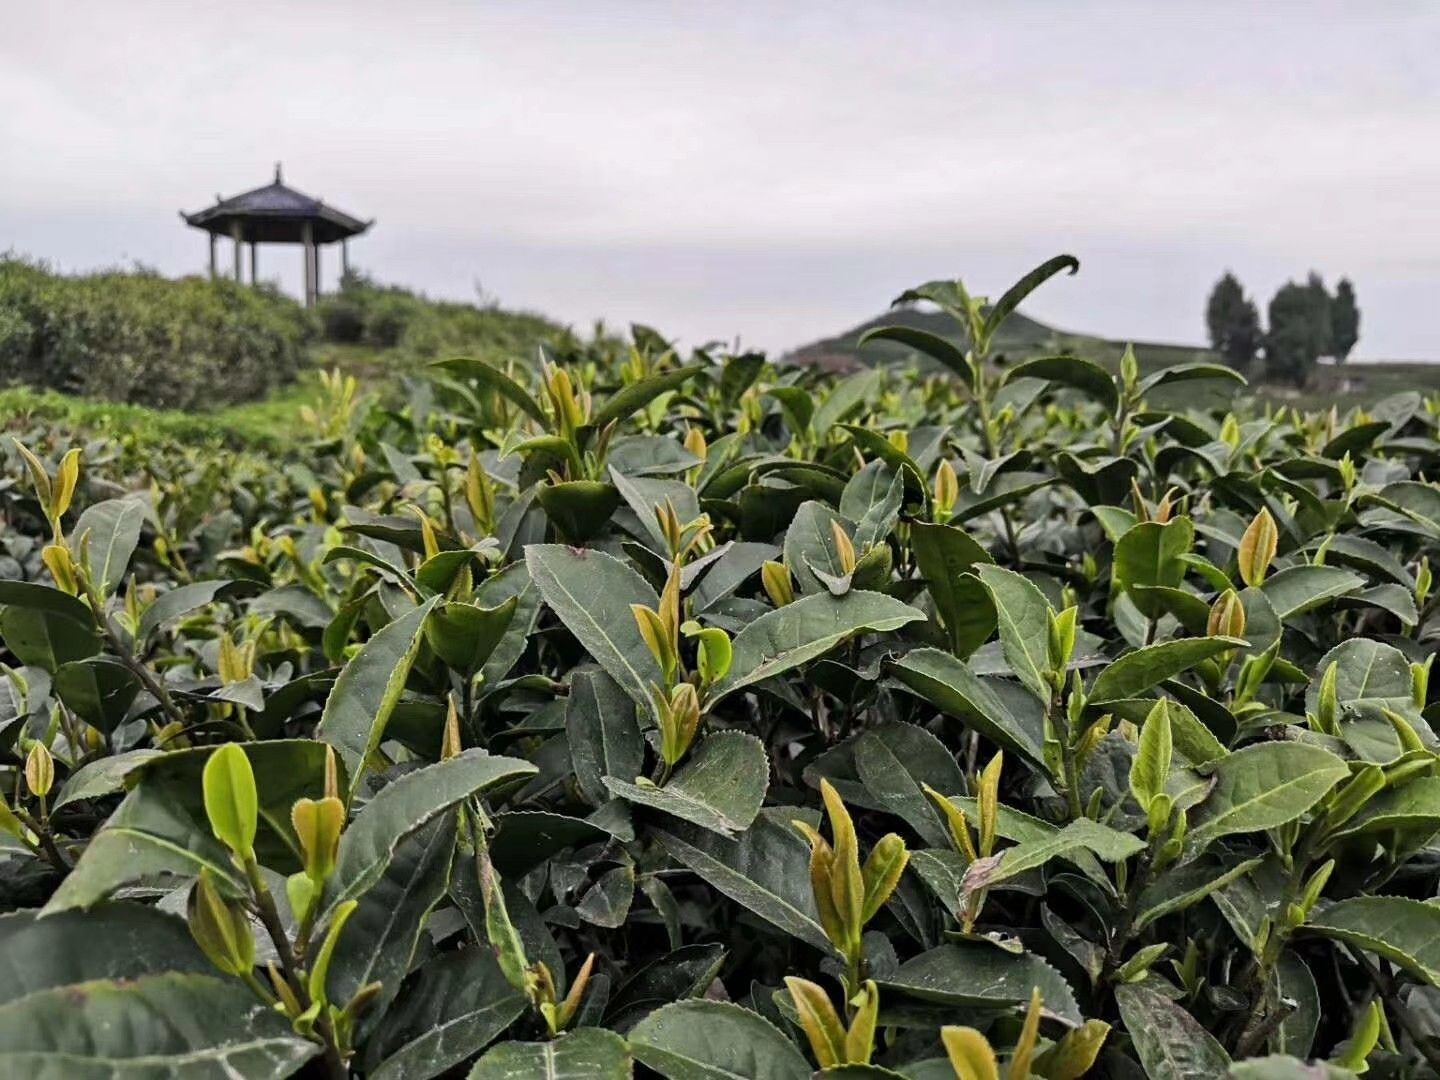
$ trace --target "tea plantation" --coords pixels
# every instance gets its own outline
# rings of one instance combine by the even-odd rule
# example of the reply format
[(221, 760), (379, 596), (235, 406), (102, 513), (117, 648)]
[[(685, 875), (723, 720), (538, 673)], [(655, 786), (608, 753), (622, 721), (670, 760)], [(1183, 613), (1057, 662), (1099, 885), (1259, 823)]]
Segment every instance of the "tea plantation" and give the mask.
[[(405, 388), (376, 399), (350, 374), (329, 375), (283, 439), (215, 441), (175, 420), (137, 434), (58, 403), (7, 412), (0, 471), (0, 1077), (560, 1078), (704, 1080), (1316, 1077), (1440, 1076), (1440, 689), (1430, 685), (1438, 622), (1431, 555), (1440, 555), (1440, 398), (1405, 392), (1342, 414), (1237, 405), (1240, 376), (1218, 364), (1018, 353), (990, 362), (1020, 302), (1076, 262), (1062, 255), (988, 302), (945, 280), (903, 294), (949, 316), (945, 331), (901, 323), (869, 333), (927, 361), (838, 374), (749, 354), (679, 353), (652, 330), (588, 341), (520, 321), (464, 359), (453, 356), (479, 332), (416, 328)], [(328, 331), (353, 347), (393, 347), (376, 293), (361, 313), (332, 311)]]

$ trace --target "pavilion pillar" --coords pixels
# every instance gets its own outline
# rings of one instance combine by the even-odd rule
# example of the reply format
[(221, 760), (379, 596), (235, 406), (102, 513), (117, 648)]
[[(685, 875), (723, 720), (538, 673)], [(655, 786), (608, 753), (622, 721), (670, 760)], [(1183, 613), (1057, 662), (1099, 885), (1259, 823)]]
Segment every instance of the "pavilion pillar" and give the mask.
[(315, 247), (313, 233), (313, 228), (311, 222), (305, 221), (302, 234), (304, 249), (304, 286), (305, 304), (307, 308), (315, 307), (316, 281)]
[(250, 281), (252, 286), (259, 284), (258, 267), (258, 242), (252, 240), (250, 243)]
[(242, 230), (240, 225), (237, 221), (232, 227), (234, 278), (237, 284), (243, 283), (243, 276), (242, 257), (243, 249)]
[(213, 280), (218, 276), (217, 263), (217, 237), (214, 232), (207, 233), (209, 242), (209, 276)]
[(342, 279), (349, 276), (350, 271), (350, 266), (348, 256), (348, 238), (341, 241), (341, 265)]
[(315, 301), (317, 304), (321, 294), (321, 285), (322, 245), (317, 244), (313, 246), (314, 270), (314, 279)]

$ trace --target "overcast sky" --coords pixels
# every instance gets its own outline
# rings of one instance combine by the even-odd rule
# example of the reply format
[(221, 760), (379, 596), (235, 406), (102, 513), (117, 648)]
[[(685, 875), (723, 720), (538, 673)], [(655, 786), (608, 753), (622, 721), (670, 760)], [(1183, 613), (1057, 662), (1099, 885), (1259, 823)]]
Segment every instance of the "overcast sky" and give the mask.
[[(203, 268), (207, 244), (176, 215), (265, 182), (279, 158), (292, 185), (379, 224), (351, 246), (355, 263), (378, 277), (446, 296), (473, 296), (476, 283), (501, 300), (583, 326), (594, 319), (647, 321), (692, 343), (719, 337), (777, 349), (840, 331), (881, 310), (906, 286), (937, 276), (962, 276), (972, 290), (993, 295), (1035, 262), (1064, 250), (1080, 256), (1081, 274), (1052, 282), (1027, 310), (1064, 328), (1141, 339), (1201, 341), (1207, 288), (1229, 266), (1263, 304), (1282, 281), (1310, 270), (1354, 279), (1363, 313), (1359, 357), (1440, 358), (1440, 70), (1434, 62), (1440, 6), (1388, 0), (1377, 4), (864, 3), (368, 2), (7, 1), (0, 36), (0, 244), (75, 270), (136, 260), (175, 274)], [(261, 247), (261, 275), (299, 279), (298, 249)]]

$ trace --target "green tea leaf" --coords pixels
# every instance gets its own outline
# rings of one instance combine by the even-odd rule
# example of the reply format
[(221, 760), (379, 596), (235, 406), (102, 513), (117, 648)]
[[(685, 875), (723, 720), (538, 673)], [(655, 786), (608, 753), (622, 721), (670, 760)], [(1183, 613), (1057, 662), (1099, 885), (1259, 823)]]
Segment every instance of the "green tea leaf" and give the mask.
[(357, 899), (381, 877), (399, 845), (408, 836), (464, 799), (497, 787), (512, 785), (537, 773), (537, 766), (519, 759), (491, 755), (480, 749), (470, 749), (448, 760), (410, 772), (387, 784), (365, 805), (342, 835), (335, 871), (327, 886), (325, 912), (331, 912), (346, 900)]
[(893, 993), (951, 1007), (1022, 1008), (1028, 1004), (1033, 989), (1039, 987), (1046, 1012), (1077, 1025), (1081, 1020), (1081, 1013), (1070, 988), (1061, 975), (1040, 957), (1027, 953), (1017, 954), (978, 942), (951, 943), (924, 952), (900, 965), (891, 975), (878, 979), (883, 995)]
[(728, 694), (814, 660), (859, 633), (891, 631), (924, 618), (921, 612), (886, 595), (854, 589), (840, 598), (825, 593), (807, 596), (760, 616), (743, 628), (732, 641), (733, 657), (730, 673), (712, 690), (709, 705)]
[(997, 615), (1000, 639), (1006, 660), (1023, 685), (1041, 701), (1049, 702), (1050, 690), (1046, 677), (1048, 665), (1047, 652), (1049, 604), (1038, 588), (1026, 578), (1012, 571), (993, 566), (979, 565), (975, 570), (992, 597)]
[(374, 1080), (428, 1080), (479, 1052), (514, 1022), (528, 1006), (523, 995), (508, 984), (489, 950), (480, 946), (447, 953), (422, 965), (403, 996), (384, 1015), (372, 1036), (373, 1057), (383, 1058), (366, 1073)]
[(976, 675), (965, 662), (939, 650), (926, 648), (911, 651), (891, 662), (888, 669), (904, 687), (946, 713), (964, 721), (987, 738), (1018, 754), (1038, 770), (1045, 771), (1043, 747), (1043, 727), (1028, 714), (1017, 714), (999, 697), (988, 683)]
[(473, 358), (456, 358), (438, 362), (434, 366), (458, 378), (473, 380), (485, 389), (495, 391), (520, 408), (525, 414), (543, 425), (548, 422), (546, 414), (531, 393), (509, 376), (495, 367)]
[(656, 837), (665, 851), (716, 890), (785, 933), (827, 953), (834, 949), (819, 923), (809, 877), (810, 849), (790, 823), (790, 818), (804, 815), (778, 809), (762, 811), (750, 828), (733, 841), (702, 830), (675, 832), (657, 831)]
[(1358, 896), (1329, 905), (1312, 914), (1305, 926), (1305, 931), (1341, 941), (1389, 960), (1431, 986), (1440, 986), (1440, 906), (1405, 897), (1391, 896)]
[(606, 776), (628, 781), (638, 775), (643, 765), (644, 747), (635, 702), (604, 672), (580, 671), (573, 674), (566, 709), (567, 740), (577, 783), (590, 802), (598, 806), (610, 797), (604, 782)]
[(504, 1042), (488, 1051), (468, 1074), (468, 1080), (583, 1080), (627, 1080), (632, 1074), (631, 1054), (624, 1039), (607, 1030), (596, 1028), (583, 1028), (545, 1043)]
[(603, 782), (610, 793), (631, 803), (659, 810), (727, 836), (747, 828), (760, 810), (769, 781), (769, 762), (762, 743), (755, 737), (739, 731), (722, 731), (708, 735), (664, 787), (606, 777)]
[(1223, 652), (1245, 646), (1244, 639), (1218, 637), (1184, 638), (1142, 647), (1126, 653), (1105, 668), (1092, 685), (1089, 696), (1091, 703), (1096, 704), (1136, 697), (1155, 686)]
[(1120, 861), (1145, 849), (1144, 841), (1128, 833), (1124, 833), (1086, 818), (1080, 818), (1042, 839), (1028, 840), (1000, 852), (997, 865), (985, 868), (978, 863), (973, 885), (967, 880), (967, 888), (985, 887), (1040, 867), (1057, 857), (1069, 857), (1083, 849), (1108, 862)]
[(1129, 777), (1130, 790), (1142, 808), (1148, 807), (1155, 796), (1164, 791), (1169, 777), (1173, 747), (1168, 701), (1160, 700), (1145, 719), (1141, 728), (1136, 755), (1132, 762)]
[(1140, 522), (1125, 533), (1115, 545), (1113, 575), (1115, 582), (1128, 592), (1142, 613), (1152, 620), (1164, 612), (1159, 596), (1134, 590), (1136, 586), (1178, 587), (1185, 576), (1186, 565), (1180, 557), (1190, 552), (1194, 543), (1194, 525), (1188, 517), (1178, 517), (1166, 523)]
[(922, 728), (898, 722), (889, 722), (862, 734), (855, 745), (855, 760), (860, 779), (878, 804), (905, 820), (928, 844), (944, 847), (949, 841), (947, 828), (922, 788), (927, 784), (939, 792), (959, 792), (965, 788), (965, 779), (952, 754), (939, 739)]
[(82, 513), (70, 532), (72, 555), (79, 564), (83, 559), (82, 549), (88, 549), (93, 584), (103, 597), (113, 594), (123, 580), (139, 540), (142, 527), (149, 512), (148, 504), (136, 498), (108, 500), (93, 504)]
[(1221, 1045), (1204, 1027), (1178, 1005), (1153, 990), (1140, 985), (1124, 985), (1117, 988), (1116, 997), (1122, 1019), (1133, 1041), (1136, 1053), (1151, 1080), (1207, 1080), (1224, 1075), (1230, 1064), (1230, 1058)]
[(637, 1025), (627, 1036), (636, 1059), (669, 1080), (809, 1080), (813, 1070), (791, 1041), (762, 1016), (732, 1004), (717, 1001), (695, 1000), (677, 1002), (656, 1010)]
[(206, 975), (170, 973), (120, 981), (99, 980), (39, 991), (0, 1007), (0, 1075), (93, 1079), (116, 1076), (193, 1078), (243, 1075), (248, 1080), (282, 1080), (320, 1052), (318, 1045), (295, 1034), (285, 1018), (259, 1000), (240, 982)]
[(1114, 376), (1097, 364), (1074, 356), (1059, 355), (1036, 358), (1024, 361), (1007, 370), (1005, 379), (1007, 383), (1020, 378), (1035, 378), (1069, 387), (1084, 393), (1102, 406), (1107, 413), (1115, 413), (1119, 403), (1119, 391)]
[(642, 578), (621, 561), (602, 552), (559, 545), (529, 545), (525, 557), (532, 577), (547, 605), (603, 669), (642, 707), (653, 710), (651, 687), (665, 683), (659, 666), (643, 639), (629, 607), (634, 603), (656, 609), (659, 596)]
[(316, 731), (316, 737), (333, 746), (350, 776), (351, 794), (358, 787), (368, 759), (381, 742), (390, 716), (399, 700), (408, 674), (422, 643), (425, 624), (440, 599), (433, 598), (387, 625), (366, 642), (345, 666), (332, 688)]
[(35, 911), (18, 911), (0, 917), (0, 1006), (38, 991), (96, 980), (124, 980), (168, 972), (214, 974), (212, 964), (197, 947), (183, 919), (138, 903), (101, 903), (87, 912), (63, 911), (40, 918)]
[(1190, 814), (1189, 842), (1197, 851), (1221, 836), (1276, 828), (1305, 814), (1349, 771), (1342, 759), (1319, 747), (1299, 742), (1274, 742), (1250, 746), (1230, 754), (1216, 763), (1211, 774), (1215, 783), (1209, 794)]
[(447, 894), (456, 844), (456, 822), (454, 813), (446, 813), (407, 836), (396, 848), (378, 879), (366, 889), (347, 921), (332, 957), (326, 980), (328, 999), (344, 1003), (369, 982), (380, 982), (381, 988), (366, 1018), (379, 1018), (401, 990), (401, 981), (409, 971), (432, 908)]
[(951, 652), (963, 659), (987, 640), (998, 625), (994, 602), (989, 591), (971, 571), (977, 566), (993, 562), (987, 551), (964, 531), (954, 526), (916, 521), (911, 526), (911, 542), (917, 564), (946, 632)]
[(1280, 620), (1288, 620), (1319, 607), (1329, 601), (1355, 592), (1364, 586), (1364, 579), (1341, 567), (1305, 565), (1285, 568), (1266, 578), (1259, 589), (1271, 603)]
[(861, 335), (856, 346), (861, 347), (873, 341), (886, 341), (895, 343), (916, 351), (938, 362), (960, 378), (967, 387), (973, 390), (974, 374), (966, 360), (964, 351), (958, 346), (940, 336), (921, 329), (895, 324), (872, 327)]

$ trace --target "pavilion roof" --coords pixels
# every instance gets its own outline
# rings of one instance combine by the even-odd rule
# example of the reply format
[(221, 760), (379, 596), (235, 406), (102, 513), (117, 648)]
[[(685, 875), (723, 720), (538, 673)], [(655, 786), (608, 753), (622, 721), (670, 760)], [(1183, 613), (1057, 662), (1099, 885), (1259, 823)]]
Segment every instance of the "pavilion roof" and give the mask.
[(375, 222), (361, 220), (285, 184), (277, 164), (274, 182), (229, 198), (221, 198), (213, 206), (195, 213), (181, 213), (188, 224), (218, 235), (231, 236), (238, 225), (243, 240), (264, 243), (302, 243), (305, 223), (310, 223), (314, 241), (322, 245), (363, 233)]

